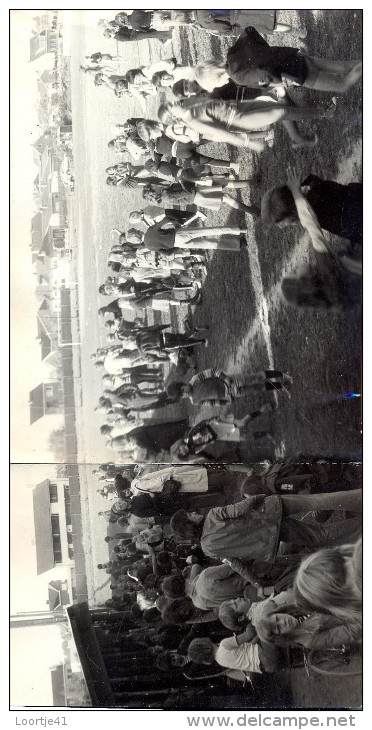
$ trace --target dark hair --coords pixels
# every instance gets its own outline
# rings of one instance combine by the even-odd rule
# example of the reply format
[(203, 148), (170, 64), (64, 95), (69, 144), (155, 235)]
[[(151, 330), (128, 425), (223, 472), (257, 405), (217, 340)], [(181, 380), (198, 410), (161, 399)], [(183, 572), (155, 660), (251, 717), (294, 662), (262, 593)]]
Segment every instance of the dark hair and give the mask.
[(201, 537), (203, 528), (203, 523), (197, 524), (189, 521), (186, 510), (180, 509), (170, 518), (170, 526), (172, 534), (181, 539), (182, 540), (186, 540), (199, 541)]
[(199, 664), (213, 664), (214, 660), (214, 646), (212, 642), (209, 638), (198, 638), (192, 640), (188, 648), (188, 658), (192, 661)]
[(143, 620), (147, 623), (152, 623), (157, 622), (160, 618), (160, 613), (156, 607), (151, 607), (153, 608), (146, 609), (143, 611), (142, 616)]
[(128, 83), (132, 83), (134, 82), (137, 75), (142, 73), (140, 68), (135, 68), (127, 71), (127, 73), (125, 75), (126, 81), (128, 85)]
[(158, 655), (155, 662), (156, 666), (160, 671), (167, 672), (173, 672), (174, 668), (175, 668), (172, 662), (171, 655), (170, 651), (165, 651), (161, 653), (163, 654)]
[(184, 386), (187, 385), (183, 382), (175, 381), (171, 383), (166, 387), (166, 391), (169, 397), (176, 399), (181, 398), (183, 393)]
[(130, 488), (131, 483), (127, 478), (122, 476), (122, 474), (118, 473), (117, 475), (116, 473), (114, 480), (115, 488), (120, 490), (123, 491)]
[(103, 435), (109, 435), (111, 432), (113, 427), (107, 424), (103, 424), (100, 428), (100, 433)]
[(157, 553), (156, 558), (157, 565), (160, 575), (166, 575), (171, 572), (173, 566), (172, 561), (171, 555), (166, 551), (161, 551)]
[(156, 86), (160, 86), (162, 81), (163, 77), (170, 75), (167, 71), (163, 70), (164, 71), (159, 71), (153, 75), (151, 80), (152, 84)]
[(172, 91), (173, 95), (176, 99), (180, 99), (185, 97), (185, 92), (186, 84), (185, 79), (182, 79), (178, 81), (172, 86)]
[(264, 225), (270, 225), (277, 224), (289, 216), (299, 219), (294, 199), (289, 187), (285, 185), (286, 186), (276, 187), (264, 195), (261, 205), (261, 217)]
[(186, 621), (192, 617), (193, 611), (193, 605), (191, 600), (185, 596), (181, 598), (178, 598), (168, 603), (162, 613), (162, 617), (165, 624), (177, 624), (182, 625)]
[(165, 596), (171, 598), (179, 598), (185, 596), (185, 579), (181, 573), (176, 573), (165, 578), (162, 582), (162, 589)]
[(218, 617), (222, 625), (234, 632), (242, 630), (242, 625), (237, 619), (237, 614), (236, 610), (232, 606), (233, 600), (225, 600), (219, 607), (218, 613)]

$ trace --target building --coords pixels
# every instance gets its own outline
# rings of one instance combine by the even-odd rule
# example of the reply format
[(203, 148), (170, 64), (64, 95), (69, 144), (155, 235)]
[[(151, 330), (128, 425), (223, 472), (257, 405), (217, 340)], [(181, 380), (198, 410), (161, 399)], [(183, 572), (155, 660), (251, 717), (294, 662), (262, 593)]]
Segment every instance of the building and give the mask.
[(31, 223), (31, 248), (34, 255), (42, 258), (49, 257), (53, 259), (52, 265), (54, 269), (58, 264), (58, 260), (70, 255), (68, 226), (67, 225), (67, 209), (65, 189), (60, 179), (60, 163), (53, 153), (54, 139), (51, 132), (47, 131), (37, 139), (33, 145), (34, 151), (34, 161), (38, 169), (38, 173), (33, 184), (33, 195), (38, 204), (38, 211), (33, 217)]
[[(69, 487), (68, 479), (58, 479), (52, 480), (46, 479), (33, 489), (33, 506), (36, 548), (37, 576), (58, 567), (65, 567), (66, 576), (50, 576), (53, 582), (48, 584), (48, 599), (50, 610), (54, 610), (64, 602), (71, 603), (73, 598), (72, 591), (73, 580), (70, 573), (74, 568), (74, 556)], [(58, 603), (56, 603), (56, 591), (59, 591)]]
[(30, 426), (42, 417), (50, 415), (63, 414), (63, 393), (61, 385), (59, 381), (51, 379), (43, 382), (38, 385), (29, 392), (30, 420)]
[(41, 349), (41, 361), (54, 371), (57, 371), (61, 359), (59, 349), (58, 326), (58, 316), (56, 312), (51, 310), (52, 300), (49, 292), (42, 299), (37, 315), (37, 337), (40, 343)]
[[(41, 15), (34, 18), (34, 24), (33, 35), (30, 40), (30, 62), (37, 61), (42, 58), (46, 60), (50, 60), (51, 65), (47, 65), (43, 68), (53, 68), (54, 64), (54, 56), (58, 49), (60, 38), (60, 33), (58, 23), (58, 11), (46, 12)], [(47, 58), (51, 55), (51, 59)]]

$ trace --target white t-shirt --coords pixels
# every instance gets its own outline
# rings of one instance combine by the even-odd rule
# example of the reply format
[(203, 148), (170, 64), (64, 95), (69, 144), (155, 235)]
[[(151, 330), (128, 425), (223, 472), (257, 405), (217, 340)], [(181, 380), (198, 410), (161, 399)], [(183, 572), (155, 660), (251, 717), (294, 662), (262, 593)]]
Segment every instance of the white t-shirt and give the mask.
[(229, 669), (235, 669), (246, 672), (252, 672), (261, 673), (259, 654), (259, 645), (247, 642), (240, 645), (236, 642), (236, 637), (228, 637), (221, 641), (215, 656), (217, 663)]

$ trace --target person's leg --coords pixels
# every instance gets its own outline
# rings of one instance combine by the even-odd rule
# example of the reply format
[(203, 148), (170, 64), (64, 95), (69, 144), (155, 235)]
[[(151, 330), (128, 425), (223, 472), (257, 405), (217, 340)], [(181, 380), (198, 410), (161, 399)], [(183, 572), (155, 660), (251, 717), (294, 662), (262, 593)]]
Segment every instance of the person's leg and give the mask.
[(218, 167), (224, 169), (229, 169), (233, 163), (229, 160), (222, 159), (210, 157), (204, 154), (200, 154), (200, 155), (196, 153), (196, 157), (201, 164)]
[(289, 516), (297, 513), (315, 510), (345, 510), (358, 512), (362, 512), (362, 489), (333, 492), (323, 494), (301, 495), (287, 495), (281, 496), (282, 508), (283, 516)]
[(360, 536), (362, 529), (362, 522), (360, 518), (350, 519), (332, 523), (321, 524), (314, 522), (308, 522), (302, 521), (288, 517), (282, 517), (279, 534), (280, 540), (286, 542), (301, 546), (306, 546), (315, 549), (319, 547), (336, 545), (355, 542)]
[(231, 180), (227, 183), (226, 188), (233, 189), (246, 189), (248, 185), (252, 182), (249, 178), (248, 180)]
[(290, 139), (292, 143), (292, 148), (307, 147), (315, 147), (318, 142), (318, 137), (316, 134), (312, 137), (305, 137), (299, 132), (297, 124), (295, 122), (286, 120), (288, 121), (282, 121), (283, 126), (287, 132)]
[(191, 338), (188, 334), (172, 333), (163, 333), (164, 347), (168, 349), (174, 349), (181, 348), (192, 347), (196, 345), (205, 343), (205, 338)]
[(239, 251), (241, 248), (240, 236), (245, 233), (242, 229), (235, 227), (221, 227), (205, 228), (198, 229), (194, 228), (188, 228), (176, 231), (175, 240), (175, 248), (180, 248), (213, 249), (230, 250)]
[(307, 57), (306, 62), (310, 71), (303, 85), (306, 87), (321, 91), (325, 91), (339, 93), (343, 93), (347, 91), (360, 80), (362, 73), (362, 61), (345, 62), (333, 61), (312, 57)]
[(233, 421), (236, 426), (240, 429), (244, 428), (247, 424), (256, 418), (264, 413), (268, 413), (272, 411), (271, 403), (264, 404), (258, 409), (248, 414), (241, 419)]
[(289, 33), (289, 32), (293, 31), (293, 27), (289, 25), (281, 23), (276, 23), (275, 28), (274, 26), (273, 32), (280, 33)]
[(232, 126), (245, 131), (262, 129), (284, 120), (295, 121), (304, 121), (332, 117), (335, 111), (334, 108), (323, 110), (318, 108), (298, 107), (293, 107), (285, 105), (267, 103), (260, 108), (252, 109), (250, 112), (247, 106), (244, 110), (244, 102), (237, 106), (241, 109), (233, 116)]
[(258, 212), (256, 208), (247, 205), (235, 199), (227, 194), (224, 194), (222, 198), (222, 202), (234, 209), (256, 216)]

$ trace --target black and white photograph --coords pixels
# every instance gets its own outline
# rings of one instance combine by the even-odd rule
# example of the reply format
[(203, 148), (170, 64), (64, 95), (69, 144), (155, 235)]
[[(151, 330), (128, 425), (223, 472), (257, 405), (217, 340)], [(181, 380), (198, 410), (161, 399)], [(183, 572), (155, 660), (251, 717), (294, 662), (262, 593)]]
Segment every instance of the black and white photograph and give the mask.
[(363, 10), (10, 9), (11, 478), (10, 483), (10, 708), (46, 708), (187, 711), (362, 710), (362, 466)]

